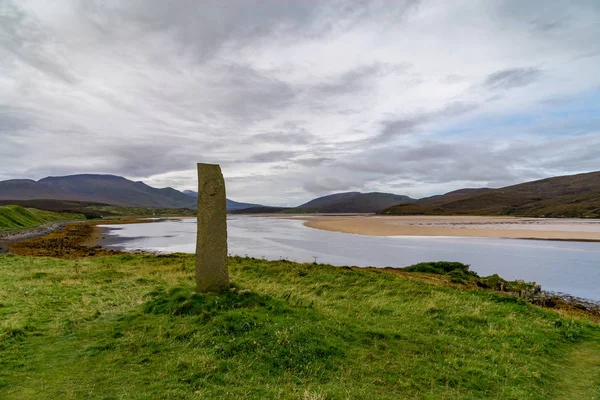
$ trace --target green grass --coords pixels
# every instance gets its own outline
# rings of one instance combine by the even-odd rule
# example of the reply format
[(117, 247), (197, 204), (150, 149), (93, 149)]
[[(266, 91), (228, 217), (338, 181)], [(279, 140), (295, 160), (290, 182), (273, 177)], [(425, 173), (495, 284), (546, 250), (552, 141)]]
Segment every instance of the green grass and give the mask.
[(38, 226), (50, 222), (70, 220), (78, 220), (85, 219), (84, 215), (69, 213), (59, 213), (39, 210), (32, 208), (26, 208), (16, 205), (8, 205), (4, 206), (0, 206), (0, 232), (16, 230)]
[(392, 399), (411, 398), (434, 399), (594, 399), (600, 394), (600, 327), (591, 322), (563, 317), (511, 297), (427, 283), (412, 275), (404, 276), (387, 272), (234, 257), (230, 259), (230, 278), (236, 289), (220, 294), (193, 294), (193, 256), (125, 255), (75, 260), (64, 260), (0, 255), (0, 399), (198, 399)]
[(124, 217), (135, 216), (154, 217), (185, 216), (196, 216), (197, 211), (185, 208), (164, 208), (142, 207), (131, 207), (107, 205), (105, 206), (89, 206), (81, 209), (83, 210), (81, 211), (93, 214), (97, 214), (105, 218), (116, 217)]

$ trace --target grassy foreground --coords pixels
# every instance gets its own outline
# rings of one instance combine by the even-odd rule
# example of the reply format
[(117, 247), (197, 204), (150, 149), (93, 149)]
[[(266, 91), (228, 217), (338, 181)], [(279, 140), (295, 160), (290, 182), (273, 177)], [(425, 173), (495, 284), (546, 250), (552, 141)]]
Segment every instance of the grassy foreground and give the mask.
[(193, 255), (126, 255), (70, 260), (0, 255), (0, 399), (157, 399), (227, 398), (244, 399), (387, 399), (410, 398), (439, 399), (485, 398), (506, 399), (597, 399), (600, 395), (600, 327), (581, 318), (576, 320), (526, 304), (517, 298), (437, 284), (423, 274), (397, 273), (234, 257), (230, 259), (230, 275), (236, 289), (220, 294), (193, 294)]
[(32, 208), (27, 208), (17, 205), (7, 205), (3, 206), (0, 206), (0, 232), (9, 231), (38, 226), (50, 222), (54, 222), (72, 220), (81, 220), (86, 218), (82, 214), (62, 213), (43, 211)]

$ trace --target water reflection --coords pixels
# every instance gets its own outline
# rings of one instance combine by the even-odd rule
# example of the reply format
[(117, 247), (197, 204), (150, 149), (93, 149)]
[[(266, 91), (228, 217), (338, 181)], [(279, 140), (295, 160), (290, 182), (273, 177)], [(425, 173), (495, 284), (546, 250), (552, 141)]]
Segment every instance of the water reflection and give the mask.
[[(559, 291), (600, 301), (600, 243), (457, 237), (376, 237), (325, 231), (304, 227), (302, 221), (261, 217), (233, 216), (228, 218), (229, 252), (233, 255), (246, 255), (259, 258), (276, 259), (284, 258), (301, 262), (314, 262), (357, 266), (396, 267), (410, 265), (418, 262), (444, 260), (468, 263), (474, 271), (484, 276), (497, 273), (506, 279), (520, 279), (539, 282), (545, 290)], [(119, 225), (110, 226), (109, 245), (126, 249), (141, 249), (165, 252), (184, 252), (193, 253), (195, 249), (195, 219), (145, 224)]]

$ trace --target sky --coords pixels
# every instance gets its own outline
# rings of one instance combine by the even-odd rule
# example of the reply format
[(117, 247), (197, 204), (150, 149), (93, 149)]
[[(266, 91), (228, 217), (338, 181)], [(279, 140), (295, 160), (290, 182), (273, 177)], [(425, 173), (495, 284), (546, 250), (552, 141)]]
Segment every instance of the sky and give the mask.
[(498, 187), (546, 177), (600, 170), (600, 0), (377, 0), (369, 1), (319, 0), (102, 0), (0, 0), (0, 180), (86, 173), (116, 174), (157, 187), (196, 188), (196, 162), (220, 163), (226, 180), (228, 198), (271, 205), (296, 205), (320, 195), (345, 191), (384, 191), (418, 198), (466, 187)]

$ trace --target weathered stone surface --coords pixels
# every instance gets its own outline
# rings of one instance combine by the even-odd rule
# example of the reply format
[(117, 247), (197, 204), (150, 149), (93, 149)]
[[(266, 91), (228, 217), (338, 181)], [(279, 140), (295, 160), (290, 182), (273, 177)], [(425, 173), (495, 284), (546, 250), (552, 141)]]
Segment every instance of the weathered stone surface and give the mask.
[(201, 292), (225, 290), (229, 287), (227, 260), (226, 194), (224, 180), (219, 165), (198, 163), (198, 172), (197, 235), (196, 262), (196, 279), (197, 291)]

